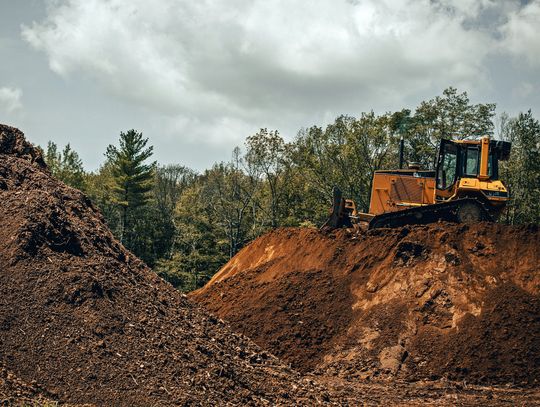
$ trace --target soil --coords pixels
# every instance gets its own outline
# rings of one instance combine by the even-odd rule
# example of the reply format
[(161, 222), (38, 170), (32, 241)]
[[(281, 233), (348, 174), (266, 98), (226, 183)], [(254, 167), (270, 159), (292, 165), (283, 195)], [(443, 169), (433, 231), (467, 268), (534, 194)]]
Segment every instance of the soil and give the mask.
[(45, 391), (41, 389), (37, 383), (26, 383), (0, 364), (0, 406), (18, 405), (22, 404), (27, 405), (37, 404), (42, 405), (53, 403), (53, 400), (49, 398)]
[[(385, 344), (381, 365), (390, 366), (402, 351), (393, 344), (409, 324), (410, 313), (426, 316), (423, 338), (450, 347), (462, 346), (469, 359), (448, 359), (449, 365), (471, 366), (463, 377), (474, 377), (476, 361), (487, 352), (502, 364), (521, 363), (523, 374), (493, 365), (487, 377), (508, 380), (499, 373), (505, 371), (518, 381), (536, 384), (538, 353), (534, 339), (538, 337), (538, 273), (530, 251), (538, 243), (537, 230), (514, 229), (515, 240), (507, 240), (509, 257), (500, 261), (507, 271), (498, 281), (492, 274), (482, 274), (493, 295), (471, 311), (455, 321), (460, 330), (477, 330), (472, 343), (461, 341), (455, 327), (448, 328), (439, 316), (450, 291), (445, 287), (435, 296), (436, 277), (427, 278), (427, 287), (417, 298), (423, 311), (410, 310), (406, 293), (409, 288), (396, 286), (410, 268), (432, 256), (429, 250), (407, 243), (403, 230), (354, 237), (343, 232), (325, 235), (313, 230), (283, 229), (259, 239), (227, 265), (206, 289), (194, 296), (222, 315), (226, 309), (236, 331), (162, 280), (113, 238), (102, 216), (85, 195), (51, 177), (39, 150), (34, 148), (17, 129), (0, 124), (0, 405), (152, 406), (165, 405), (480, 405), (540, 405), (538, 388), (494, 388), (442, 380), (407, 383), (400, 379), (375, 383), (369, 375), (382, 369), (370, 355)], [(400, 343), (409, 353), (397, 369), (403, 373), (410, 360), (417, 361), (407, 370), (421, 378), (432, 366), (428, 359), (442, 356), (405, 335)], [(347, 256), (347, 251), (373, 238), (391, 246), (403, 242), (394, 260), (388, 261), (383, 251)], [(479, 263), (496, 255), (499, 245), (470, 246)], [(451, 274), (450, 265), (460, 261), (450, 256), (430, 269), (434, 275)], [(305, 371), (325, 371), (324, 375), (301, 374), (287, 365), (289, 361)], [(380, 323), (391, 320), (394, 314), (406, 319), (388, 329)], [(513, 354), (500, 355), (506, 344), (514, 344)], [(247, 332), (268, 350), (263, 350), (240, 332)], [(523, 355), (523, 331), (528, 330), (527, 354)], [(368, 326), (375, 332), (365, 334), (361, 327)], [(495, 339), (481, 348), (475, 343)], [(358, 340), (372, 343), (359, 349)], [(410, 235), (420, 237), (426, 234), (418, 230)], [(254, 325), (243, 324), (236, 313)], [(280, 354), (287, 362), (280, 361), (272, 352)], [(463, 304), (456, 300), (452, 312)], [(411, 286), (418, 278), (409, 277)]]
[(439, 223), (431, 225), (368, 231), (341, 230), (325, 233), (315, 229), (279, 229), (266, 234), (243, 249), (203, 288), (192, 294), (192, 298), (204, 305), (216, 315), (230, 322), (231, 326), (300, 371), (352, 380), (395, 379), (413, 381), (442, 379), (480, 385), (507, 385), (537, 388), (540, 383), (540, 233), (536, 225), (513, 227), (490, 223), (470, 225)]
[(17, 129), (0, 125), (0, 356), (1, 370), (0, 393), (6, 404), (43, 396), (62, 403), (108, 405), (193, 405), (288, 403), (315, 404), (324, 400), (332, 403), (332, 398), (322, 387), (303, 377), (243, 336), (231, 331), (225, 323), (209, 314), (161, 279), (130, 253), (112, 236), (101, 215), (84, 194), (59, 182), (49, 174), (38, 150), (34, 149)]

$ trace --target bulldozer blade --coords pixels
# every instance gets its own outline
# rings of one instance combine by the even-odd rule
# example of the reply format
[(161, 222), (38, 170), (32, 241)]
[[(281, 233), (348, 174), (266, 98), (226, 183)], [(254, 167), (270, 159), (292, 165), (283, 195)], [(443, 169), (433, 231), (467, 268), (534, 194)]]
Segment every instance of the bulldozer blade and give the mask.
[(344, 201), (342, 197), (342, 191), (337, 187), (333, 187), (333, 200), (332, 211), (329, 217), (326, 221), (321, 227), (321, 229), (325, 228), (329, 228), (334, 229), (341, 227), (343, 223), (343, 218), (342, 220), (343, 213)]

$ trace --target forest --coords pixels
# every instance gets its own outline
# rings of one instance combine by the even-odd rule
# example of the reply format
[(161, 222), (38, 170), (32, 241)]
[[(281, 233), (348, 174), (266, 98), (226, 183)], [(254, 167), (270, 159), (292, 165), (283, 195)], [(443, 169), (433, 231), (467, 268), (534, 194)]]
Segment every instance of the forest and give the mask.
[(180, 290), (190, 291), (204, 285), (219, 268), (249, 242), (272, 228), (287, 226), (317, 227), (327, 218), (334, 185), (339, 186), (346, 197), (354, 199), (361, 210), (368, 210), (372, 177), (375, 170), (397, 168), (399, 159), (399, 139), (405, 139), (405, 161), (420, 163), (423, 168), (433, 168), (439, 140), (477, 138), (486, 135), (512, 142), (511, 160), (502, 163), (500, 175), (510, 192), (512, 201), (499, 221), (510, 224), (540, 223), (540, 124), (530, 110), (511, 117), (505, 113), (497, 114), (495, 103), (472, 104), (467, 94), (451, 87), (438, 96), (420, 103), (414, 111), (407, 109), (378, 115), (373, 112), (363, 112), (356, 116), (341, 115), (325, 127), (316, 125), (300, 129), (292, 140), (286, 140), (277, 129), (263, 129), (247, 137), (243, 146), (234, 148), (229, 161), (216, 163), (211, 168), (198, 172), (179, 164), (161, 165), (154, 161), (151, 137), (133, 129), (120, 133), (117, 145), (109, 145), (104, 154), (104, 160), (98, 171), (86, 171), (78, 153), (68, 144), (62, 148), (51, 141), (43, 150), (50, 171), (65, 183), (86, 193), (100, 210), (114, 234), (127, 248), (142, 259), (160, 275)]

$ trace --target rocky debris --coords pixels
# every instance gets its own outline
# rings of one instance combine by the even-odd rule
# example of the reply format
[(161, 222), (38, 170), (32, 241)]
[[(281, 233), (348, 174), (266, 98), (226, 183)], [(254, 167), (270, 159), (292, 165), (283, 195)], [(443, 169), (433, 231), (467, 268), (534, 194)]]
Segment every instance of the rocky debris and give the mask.
[(341, 230), (325, 233), (312, 229), (285, 228), (270, 232), (244, 248), (203, 288), (192, 294), (192, 298), (220, 317), (230, 322), (232, 327), (301, 371), (353, 379), (393, 378), (411, 381), (447, 379), (479, 384), (505, 384), (537, 387), (540, 383), (540, 235), (536, 225), (514, 227), (487, 223), (472, 225), (439, 223), (430, 225), (356, 232)]

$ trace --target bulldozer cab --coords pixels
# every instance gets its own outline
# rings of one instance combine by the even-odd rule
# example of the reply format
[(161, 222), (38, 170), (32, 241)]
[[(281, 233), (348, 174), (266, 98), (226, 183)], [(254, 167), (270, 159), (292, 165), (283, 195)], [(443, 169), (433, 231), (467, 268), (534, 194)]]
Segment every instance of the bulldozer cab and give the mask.
[(439, 152), (436, 164), (436, 192), (435, 201), (439, 202), (464, 196), (477, 196), (485, 200), (490, 200), (494, 197), (502, 198), (507, 197), (506, 190), (499, 180), (498, 165), (500, 160), (508, 160), (510, 152), (510, 142), (490, 140), (488, 136), (478, 140), (441, 140)]

